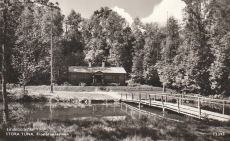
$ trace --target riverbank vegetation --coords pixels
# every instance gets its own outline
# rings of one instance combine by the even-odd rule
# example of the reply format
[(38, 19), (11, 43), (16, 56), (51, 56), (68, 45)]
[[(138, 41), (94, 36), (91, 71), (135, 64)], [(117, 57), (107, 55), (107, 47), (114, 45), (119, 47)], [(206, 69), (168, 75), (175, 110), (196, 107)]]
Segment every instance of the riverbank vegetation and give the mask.
[[(24, 127), (35, 129), (34, 133), (68, 133), (68, 136), (58, 136), (54, 137), (50, 136), (46, 137), (38, 136), (35, 137), (11, 136), (6, 137), (7, 141), (18, 139), (17, 140), (22, 140), (38, 139), (55, 140), (64, 140), (69, 141), (78, 140), (87, 140), (92, 141), (103, 140), (116, 141), (121, 140), (125, 141), (154, 140), (208, 140), (212, 141), (217, 140), (226, 140), (230, 138), (230, 124), (226, 123), (206, 121), (198, 121), (188, 117), (186, 123), (180, 123), (163, 119), (153, 118), (155, 117), (149, 118), (143, 115), (140, 119), (128, 117), (124, 120), (115, 120), (113, 121), (105, 119), (89, 118), (83, 120), (79, 119), (74, 120), (62, 121), (58, 120), (54, 121), (42, 121), (28, 122), (24, 123), (21, 127), (26, 126)], [(1, 127), (0, 131), (1, 139), (5, 137), (5, 128)], [(18, 128), (20, 126), (16, 123), (14, 123), (9, 126)]]
[[(119, 92), (123, 91), (127, 92), (134, 91), (140, 91), (138, 92), (145, 91), (162, 91), (162, 88), (160, 87), (156, 87), (144, 85), (140, 86), (134, 86), (136, 87), (128, 86), (54, 86), (54, 90), (57, 91), (67, 91), (80, 92), (84, 92), (101, 91), (114, 91)], [(34, 90), (34, 91), (39, 90), (45, 90), (49, 91), (50, 90), (50, 86), (27, 86), (27, 89)]]

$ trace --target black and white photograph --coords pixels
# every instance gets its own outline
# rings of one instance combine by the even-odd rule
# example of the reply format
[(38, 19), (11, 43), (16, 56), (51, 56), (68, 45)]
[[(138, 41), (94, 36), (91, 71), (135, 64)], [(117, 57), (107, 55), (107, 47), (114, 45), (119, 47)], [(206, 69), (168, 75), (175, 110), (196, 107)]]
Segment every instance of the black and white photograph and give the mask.
[(0, 0), (0, 115), (0, 141), (230, 141), (230, 0)]

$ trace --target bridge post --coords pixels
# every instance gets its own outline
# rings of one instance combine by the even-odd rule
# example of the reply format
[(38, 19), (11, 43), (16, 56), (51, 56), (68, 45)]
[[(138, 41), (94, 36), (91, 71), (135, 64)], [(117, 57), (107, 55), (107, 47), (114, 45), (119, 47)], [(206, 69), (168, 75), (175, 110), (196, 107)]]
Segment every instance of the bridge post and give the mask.
[(126, 114), (127, 112), (127, 104), (126, 106)]
[(178, 113), (180, 113), (180, 101), (179, 103), (180, 100), (181, 99), (177, 98), (177, 103), (178, 109)]
[(132, 94), (132, 101), (133, 99), (133, 92)]
[(200, 101), (200, 97), (198, 97), (198, 110), (199, 120), (201, 117), (201, 110)]
[(139, 92), (139, 110), (141, 107), (141, 94)]
[(164, 101), (163, 97), (165, 96), (161, 96), (162, 106), (162, 110), (164, 115), (165, 110), (164, 107), (164, 103), (163, 99)]
[(163, 92), (166, 92), (166, 87), (163, 83)]
[(223, 101), (223, 114), (225, 114), (225, 102), (227, 101)]
[(147, 100), (147, 93), (145, 96), (145, 100)]
[(122, 99), (122, 93), (121, 95), (121, 101)]
[(165, 102), (167, 102), (167, 93), (165, 97)]
[(126, 101), (127, 99), (127, 92), (126, 94)]
[(182, 93), (180, 96), (180, 105), (183, 105)]
[(151, 107), (151, 95), (149, 93), (149, 104)]

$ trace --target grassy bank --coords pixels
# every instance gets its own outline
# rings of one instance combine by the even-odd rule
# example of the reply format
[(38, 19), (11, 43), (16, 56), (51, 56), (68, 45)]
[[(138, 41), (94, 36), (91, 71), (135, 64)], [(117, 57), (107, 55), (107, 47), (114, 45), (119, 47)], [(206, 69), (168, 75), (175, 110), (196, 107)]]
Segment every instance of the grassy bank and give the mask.
[[(69, 91), (80, 92), (84, 91), (88, 92), (95, 91), (162, 91), (162, 88), (160, 87), (156, 87), (144, 85), (142, 86), (137, 86), (133, 87), (129, 86), (54, 86), (54, 90), (57, 91)], [(49, 91), (50, 90), (50, 86), (26, 86), (26, 89), (35, 90), (45, 90)]]
[[(186, 124), (183, 124), (163, 119), (151, 118), (152, 119), (143, 116), (139, 119), (137, 118), (135, 119), (128, 117), (124, 120), (119, 120), (113, 121), (105, 119), (90, 118), (82, 120), (56, 121), (42, 121), (30, 122), (23, 125), (29, 127), (36, 130), (33, 131), (34, 134), (43, 132), (50, 133), (68, 133), (68, 136), (59, 136), (51, 137), (53, 136), (44, 137), (40, 136), (32, 137), (23, 137), (21, 136), (17, 137), (13, 136), (9, 137), (4, 136), (5, 131), (6, 133), (5, 127), (1, 127), (0, 133), (3, 140), (6, 139), (7, 141), (14, 140), (30, 140), (34, 139), (39, 140), (56, 140), (60, 141), (64, 140), (69, 141), (86, 141), (84, 140), (91, 141), (103, 140), (112, 141), (116, 141), (120, 140), (127, 141), (152, 140), (176, 140), (174, 141), (183, 140), (189, 141), (192, 140), (196, 141), (203, 140), (218, 141), (230, 139), (230, 123), (211, 122), (203, 121), (198, 121), (188, 118)], [(19, 127), (15, 123), (8, 126), (15, 127)], [(222, 136), (217, 136), (216, 132), (225, 134)]]
[[(120, 99), (120, 95), (118, 95), (118, 92), (108, 92), (102, 91), (92, 92), (82, 91), (84, 92), (65, 91), (54, 91), (52, 94), (50, 91), (46, 90), (39, 90), (27, 89), (25, 95), (23, 92), (21, 88), (14, 88), (12, 89), (7, 91), (8, 93), (8, 101), (11, 102), (50, 102), (48, 101), (57, 102), (73, 102), (71, 103), (78, 102), (86, 102), (84, 101), (89, 100), (92, 102), (106, 102), (117, 101)], [(0, 102), (2, 101), (2, 98), (1, 97)]]
[[(162, 91), (162, 88), (143, 85), (144, 86), (138, 86), (134, 87), (128, 86), (88, 86), (84, 87), (80, 86), (54, 86), (54, 93), (50, 93), (50, 86), (26, 86), (26, 93), (24, 94), (21, 87), (16, 86), (18, 87), (10, 87), (7, 89), (8, 95), (8, 100), (11, 102), (47, 102), (51, 100), (56, 101), (62, 102), (65, 101), (76, 101), (87, 99), (101, 100), (105, 100), (120, 99), (121, 97), (121, 93), (129, 92), (138, 93), (152, 93), (158, 91)], [(0, 98), (0, 101), (2, 101), (2, 98)]]

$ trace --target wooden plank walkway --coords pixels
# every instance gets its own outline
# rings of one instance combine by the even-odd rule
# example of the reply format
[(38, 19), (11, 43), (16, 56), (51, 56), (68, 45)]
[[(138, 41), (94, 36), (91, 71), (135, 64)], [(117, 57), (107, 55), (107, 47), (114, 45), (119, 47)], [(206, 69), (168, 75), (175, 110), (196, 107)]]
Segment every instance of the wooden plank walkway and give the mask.
[[(230, 101), (225, 102), (227, 101), (216, 100), (218, 101), (217, 104), (220, 104), (225, 107), (223, 107), (223, 113), (219, 113), (202, 109), (201, 107), (201, 103), (207, 102), (207, 100), (207, 98), (195, 97), (185, 97), (171, 94), (150, 94), (148, 99), (146, 95), (145, 99), (141, 99), (141, 95), (139, 93), (139, 97), (138, 99), (134, 99), (133, 93), (131, 96), (126, 94), (125, 98), (124, 99), (121, 95), (121, 101), (124, 102), (129, 102), (136, 103), (140, 105), (148, 105), (150, 106), (162, 108), (163, 113), (166, 109), (169, 110), (174, 111), (178, 113), (190, 116), (201, 119), (208, 119), (222, 121), (229, 121), (230, 119), (230, 115), (228, 115), (224, 114), (224, 109), (227, 107), (225, 106), (229, 106)], [(185, 101), (193, 101), (197, 102), (197, 107), (194, 107), (186, 105), (182, 102)], [(176, 103), (173, 103), (168, 99), (174, 99), (174, 102), (176, 98)], [(209, 100), (208, 102), (210, 103), (210, 99), (208, 99)], [(160, 97), (160, 102), (158, 98)], [(212, 101), (216, 101), (212, 99), (211, 99)]]
[(168, 118), (163, 115), (164, 116), (156, 114), (148, 111), (142, 110), (138, 108), (134, 107), (123, 102), (121, 104), (121, 110), (127, 114), (132, 116), (132, 118), (135, 114), (133, 113), (138, 113), (138, 117), (140, 120), (141, 116), (141, 115), (145, 115), (146, 117), (153, 118), (161, 118), (172, 121), (181, 122), (183, 123), (184, 122), (176, 119), (174, 119)]

